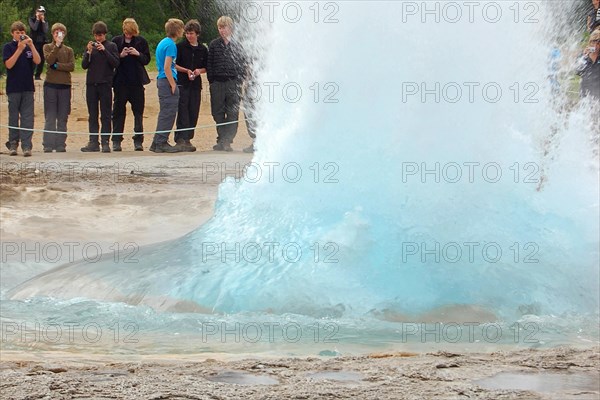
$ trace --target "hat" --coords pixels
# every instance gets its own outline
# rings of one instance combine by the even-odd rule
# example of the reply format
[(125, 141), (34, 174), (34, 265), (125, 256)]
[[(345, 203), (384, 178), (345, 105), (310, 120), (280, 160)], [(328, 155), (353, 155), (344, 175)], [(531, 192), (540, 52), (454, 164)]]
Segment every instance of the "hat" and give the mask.
[(46, 11), (45, 7), (43, 6), (39, 6), (36, 10), (37, 12), (41, 12), (45, 13)]

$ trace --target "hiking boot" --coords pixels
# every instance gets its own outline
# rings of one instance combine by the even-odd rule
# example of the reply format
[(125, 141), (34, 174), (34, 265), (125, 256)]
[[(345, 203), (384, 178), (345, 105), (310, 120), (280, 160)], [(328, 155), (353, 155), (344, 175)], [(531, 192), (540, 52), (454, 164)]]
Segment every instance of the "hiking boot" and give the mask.
[(115, 152), (120, 152), (122, 151), (122, 147), (120, 142), (113, 142), (112, 146), (112, 150)]
[(180, 152), (183, 150), (178, 146), (172, 146), (167, 142), (163, 143), (153, 144), (154, 148), (151, 145), (150, 151), (152, 151), (156, 153), (173, 153)]
[(177, 142), (177, 146), (181, 149), (182, 152), (194, 152), (196, 151), (196, 147), (191, 144), (190, 140), (179, 139)]
[(224, 143), (222, 144), (223, 150), (223, 151), (228, 152), (232, 152), (233, 150), (229, 143)]
[(223, 144), (221, 143), (217, 143), (217, 144), (213, 146), (213, 150), (216, 151), (224, 151)]
[(243, 149), (243, 152), (246, 153), (254, 153), (255, 150), (253, 144), (251, 144), (251, 145)]
[(30, 149), (23, 149), (23, 156), (26, 157), (30, 157), (32, 154), (32, 150)]
[(134, 142), (134, 151), (142, 151), (144, 150), (143, 147), (142, 143), (136, 142)]
[(81, 151), (84, 152), (98, 152), (100, 151), (100, 147), (98, 142), (88, 142), (88, 143), (86, 146), (81, 148)]
[(44, 147), (43, 150), (44, 153), (52, 153), (53, 149), (48, 147)]
[(58, 147), (56, 149), (55, 148), (56, 152), (66, 152), (66, 148), (65, 146), (62, 146)]
[(110, 148), (109, 143), (102, 143), (101, 148), (102, 146), (102, 153), (109, 153), (111, 152)]

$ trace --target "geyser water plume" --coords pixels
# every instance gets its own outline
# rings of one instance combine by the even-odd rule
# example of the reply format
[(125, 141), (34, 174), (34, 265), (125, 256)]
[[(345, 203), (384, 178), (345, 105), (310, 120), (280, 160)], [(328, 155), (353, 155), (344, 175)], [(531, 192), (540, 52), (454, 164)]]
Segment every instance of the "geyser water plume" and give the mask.
[[(498, 2), (501, 18), (476, 12), (473, 20), (422, 22), (422, 14), (407, 15), (405, 2), (342, 2), (335, 16), (338, 22), (327, 24), (308, 16), (293, 24), (279, 17), (272, 23), (243, 23), (237, 34), (241, 41), (260, 32), (261, 41), (247, 46), (261, 65), (256, 77), (262, 92), (257, 104), (259, 125), (256, 154), (244, 180), (227, 179), (221, 186), (213, 219), (182, 239), (141, 249), (137, 266), (106, 262), (68, 265), (40, 276), (11, 291), (13, 300), (43, 295), (64, 298), (82, 297), (149, 305), (159, 309), (228, 313), (255, 312), (294, 313), (315, 316), (361, 316), (372, 312), (409, 318), (457, 306), (484, 310), (495, 317), (513, 321), (523, 315), (598, 314), (598, 160), (593, 157), (586, 117), (576, 113), (568, 117), (553, 109), (547, 62), (551, 49), (543, 22), (557, 18), (544, 3), (533, 1), (536, 23), (524, 23), (523, 10), (516, 22), (512, 4)], [(544, 157), (544, 145), (552, 133), (560, 138), (551, 159)]]

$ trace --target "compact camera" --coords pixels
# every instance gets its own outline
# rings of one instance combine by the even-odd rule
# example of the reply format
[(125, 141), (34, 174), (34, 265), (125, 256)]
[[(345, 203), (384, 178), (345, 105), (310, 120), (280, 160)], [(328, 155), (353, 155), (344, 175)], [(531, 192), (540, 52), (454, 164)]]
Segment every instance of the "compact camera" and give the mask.
[(27, 39), (26, 35), (20, 35), (20, 40), (23, 41)]
[(58, 38), (63, 38), (63, 32), (61, 31), (60, 30), (57, 34)]
[(101, 44), (98, 42), (94, 41), (93, 43), (92, 41), (92, 45), (93, 47), (97, 47)]

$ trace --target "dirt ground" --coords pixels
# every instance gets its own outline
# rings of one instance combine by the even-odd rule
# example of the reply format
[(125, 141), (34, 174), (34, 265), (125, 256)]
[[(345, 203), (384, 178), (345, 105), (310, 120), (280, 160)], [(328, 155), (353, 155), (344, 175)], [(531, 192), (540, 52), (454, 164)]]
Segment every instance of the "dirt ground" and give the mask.
[(317, 358), (251, 358), (239, 357), (225, 360), (205, 354), (181, 356), (168, 359), (87, 355), (4, 354), (0, 369), (0, 387), (3, 399), (70, 399), (75, 398), (98, 399), (366, 399), (488, 399), (524, 399), (589, 400), (598, 399), (600, 395), (598, 375), (600, 349), (579, 350), (564, 348), (543, 351), (527, 350), (508, 352), (458, 354), (445, 351), (423, 354), (401, 352), (377, 354), (353, 357)]
[[(68, 122), (68, 131), (72, 132), (67, 139), (67, 152), (75, 151), (80, 152), (80, 148), (88, 142), (88, 115), (85, 97), (85, 72), (72, 73), (72, 107)], [(146, 98), (144, 116), (144, 131), (150, 132), (155, 130), (159, 109), (158, 96), (155, 77), (156, 73), (150, 73), (152, 82), (144, 87)], [(199, 151), (212, 151), (212, 147), (216, 142), (216, 127), (196, 129), (195, 137), (192, 141)], [(206, 76), (202, 74), (203, 84), (202, 96), (198, 126), (214, 125), (210, 110), (210, 98)], [(44, 126), (43, 93), (43, 80), (34, 82), (36, 86), (35, 99), (35, 117), (34, 128), (42, 130)], [(239, 151), (250, 144), (251, 140), (248, 136), (245, 124), (241, 122), (237, 136), (232, 146), (235, 150)], [(4, 93), (5, 77), (0, 82), (0, 121), (1, 125), (8, 125), (7, 98)], [(33, 138), (33, 155), (42, 151), (42, 132), (35, 132)], [(133, 133), (133, 115), (128, 103), (125, 127), (125, 132)], [(6, 153), (7, 149), (4, 145), (8, 137), (8, 129), (3, 126), (0, 130), (0, 151)], [(125, 152), (133, 151), (132, 135), (126, 135), (122, 145)], [(151, 135), (146, 135), (144, 142), (146, 152), (152, 140)], [(170, 134), (170, 142), (173, 143), (173, 134)], [(241, 111), (240, 116), (243, 120), (243, 115)], [(76, 134), (76, 132), (85, 134)]]

